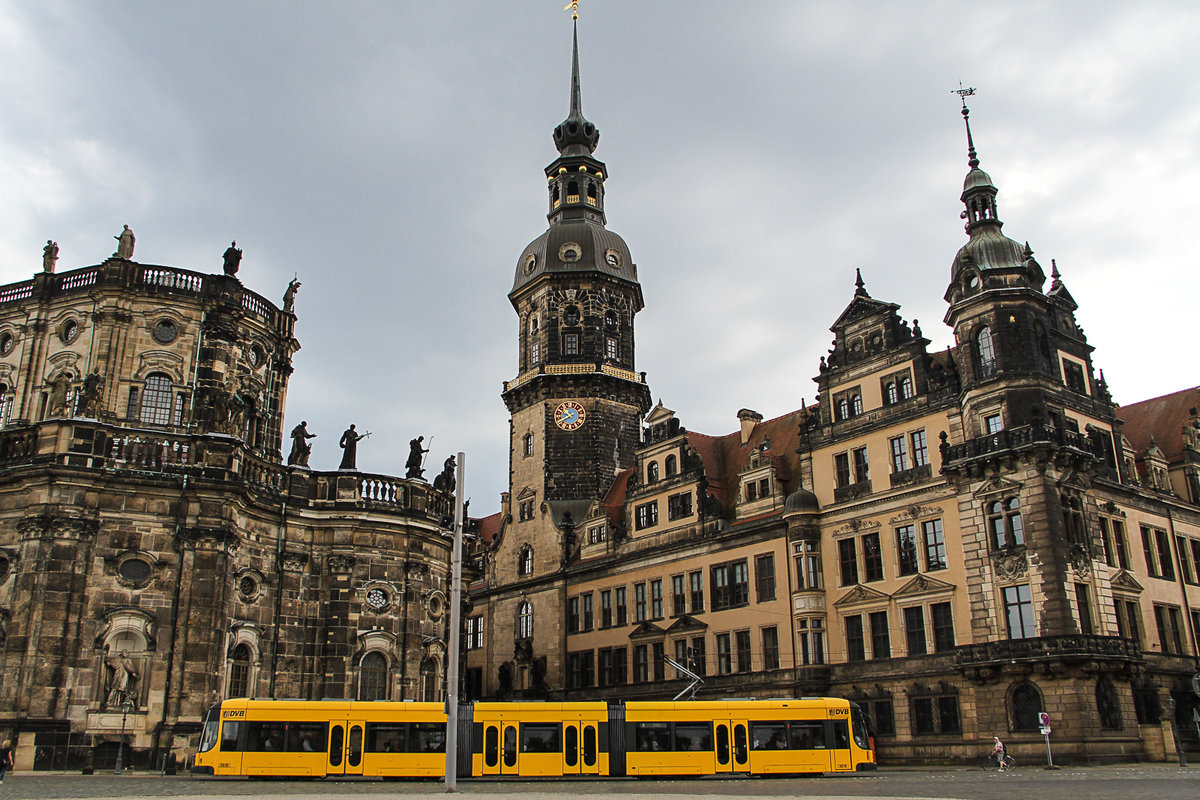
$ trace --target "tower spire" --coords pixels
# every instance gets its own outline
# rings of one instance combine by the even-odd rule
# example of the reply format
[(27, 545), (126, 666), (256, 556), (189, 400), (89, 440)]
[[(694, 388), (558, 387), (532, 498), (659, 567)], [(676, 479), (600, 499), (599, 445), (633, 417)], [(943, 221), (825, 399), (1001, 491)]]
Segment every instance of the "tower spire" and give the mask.
[(599, 130), (583, 116), (582, 111), (578, 37), (578, 18), (577, 3), (570, 3), (566, 8), (572, 10), (573, 25), (573, 36), (570, 103), (569, 113), (566, 119), (555, 128), (553, 137), (556, 146), (562, 156), (590, 155), (595, 150), (599, 137)]
[(968, 146), (968, 165), (973, 169), (978, 168), (980, 163), (973, 143), (973, 139), (969, 121), (969, 108), (966, 106), (965, 97), (974, 95), (976, 91), (974, 87), (963, 87), (960, 81), (960, 88), (952, 91), (960, 96), (962, 104), (962, 114), (965, 122)]

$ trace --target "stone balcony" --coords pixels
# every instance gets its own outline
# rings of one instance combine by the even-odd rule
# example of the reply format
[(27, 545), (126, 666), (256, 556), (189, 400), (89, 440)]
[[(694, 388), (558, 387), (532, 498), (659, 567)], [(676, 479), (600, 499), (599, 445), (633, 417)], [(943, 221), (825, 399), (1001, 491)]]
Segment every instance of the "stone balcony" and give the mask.
[(136, 428), (88, 419), (53, 419), (31, 424), (20, 424), (0, 430), (0, 474), (14, 475), (30, 467), (53, 467), (137, 480), (173, 480), (187, 476), (190, 481), (225, 484), (227, 488), (241, 489), (269, 503), (285, 499), (292, 508), (368, 508), (424, 517), (436, 523), (454, 507), (452, 497), (423, 481), (355, 471), (317, 471), (302, 467), (289, 467), (252, 451), (240, 438), (224, 434), (187, 433), (177, 429)]
[(1136, 642), (1119, 637), (1078, 634), (1008, 640), (962, 645), (955, 652), (955, 669), (972, 679), (985, 680), (1007, 666), (1026, 665), (1052, 670), (1056, 667), (1092, 662), (1108, 662), (1125, 667), (1144, 662), (1144, 657)]

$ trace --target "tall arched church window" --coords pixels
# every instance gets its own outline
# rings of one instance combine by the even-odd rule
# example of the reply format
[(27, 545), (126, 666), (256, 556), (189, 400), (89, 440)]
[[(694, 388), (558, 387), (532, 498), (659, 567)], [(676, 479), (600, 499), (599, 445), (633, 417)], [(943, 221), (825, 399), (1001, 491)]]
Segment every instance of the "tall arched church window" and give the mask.
[(249, 697), (249, 680), (252, 655), (249, 646), (243, 643), (238, 645), (233, 652), (230, 666), (227, 696), (231, 698), (242, 698)]
[(153, 373), (146, 377), (141, 400), (140, 420), (143, 424), (154, 425), (170, 425), (172, 421), (173, 401), (173, 392), (171, 379), (167, 375), (160, 373)]
[(441, 698), (438, 661), (434, 658), (426, 658), (422, 663), (420, 670), (421, 676), (422, 698), (424, 702), (439, 702)]
[(533, 570), (533, 550), (531, 546), (525, 545), (519, 552), (517, 570), (519, 576), (527, 576), (532, 574)]
[(360, 667), (358, 700), (364, 701), (388, 699), (388, 666), (386, 656), (376, 651), (372, 651), (363, 656)]
[(989, 327), (984, 326), (977, 333), (975, 339), (976, 353), (980, 377), (987, 377), (993, 375), (996, 369), (995, 355), (992, 334)]
[(517, 639), (531, 639), (533, 635), (533, 630), (534, 618), (532, 605), (527, 600), (520, 604), (518, 611), (517, 626)]

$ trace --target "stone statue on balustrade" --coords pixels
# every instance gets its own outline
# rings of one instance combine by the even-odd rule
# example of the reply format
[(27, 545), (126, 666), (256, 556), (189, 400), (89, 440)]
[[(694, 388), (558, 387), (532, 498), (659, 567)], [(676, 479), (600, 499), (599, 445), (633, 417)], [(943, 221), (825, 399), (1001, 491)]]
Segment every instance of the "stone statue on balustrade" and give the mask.
[(230, 247), (223, 253), (223, 265), (224, 273), (229, 276), (234, 276), (238, 271), (242, 257), (242, 250), (236, 247), (236, 241), (232, 241)]
[(423, 466), (424, 454), (430, 451), (427, 449), (422, 448), (423, 436), (420, 436), (410, 441), (410, 453), (406, 462), (406, 479), (421, 479), (424, 471)]
[(297, 279), (293, 279), (288, 285), (283, 297), (283, 310), (286, 312), (293, 312), (295, 299), (301, 284)]
[(290, 435), (292, 439), (292, 448), (287, 461), (288, 466), (308, 466), (311, 453), (312, 445), (308, 443), (307, 439), (315, 438), (317, 434), (312, 434), (307, 431), (307, 422), (303, 421), (293, 429)]
[(125, 651), (121, 651), (114, 655), (109, 655), (107, 645), (105, 661), (107, 675), (105, 707), (109, 709), (119, 709), (126, 700), (134, 702), (136, 694), (136, 685), (139, 677), (134, 668), (134, 664)]
[(343, 433), (339, 442), (339, 446), (344, 449), (343, 456), (338, 470), (356, 470), (356, 450), (358, 441), (371, 435), (370, 432), (363, 434), (357, 434), (355, 425), (351, 424), (347, 430)]
[(123, 230), (120, 234), (114, 237), (118, 242), (118, 247), (113, 257), (127, 260), (132, 259), (135, 243), (135, 237), (133, 232), (128, 225), (124, 225)]
[(58, 259), (59, 247), (56, 242), (48, 239), (46, 245), (43, 249), (43, 272), (50, 274), (55, 271), (55, 266)]
[(456, 487), (456, 472), (457, 466), (455, 456), (453, 454), (445, 460), (442, 472), (434, 478), (433, 488), (453, 494)]
[(101, 397), (105, 384), (105, 378), (96, 372), (92, 372), (84, 378), (80, 395), (78, 412), (80, 416), (93, 419), (98, 418), (101, 406)]
[(49, 381), (49, 391), (47, 405), (47, 415), (51, 417), (62, 417), (67, 415), (69, 398), (71, 387), (71, 379), (69, 373), (61, 371)]

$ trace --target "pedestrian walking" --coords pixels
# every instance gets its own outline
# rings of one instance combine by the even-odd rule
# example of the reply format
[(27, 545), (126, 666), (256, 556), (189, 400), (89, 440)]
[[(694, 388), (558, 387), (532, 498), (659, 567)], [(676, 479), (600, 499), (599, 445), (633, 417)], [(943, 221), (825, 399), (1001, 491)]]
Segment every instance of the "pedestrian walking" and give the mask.
[(11, 745), (11, 740), (5, 739), (0, 745), (0, 783), (2, 783), (6, 772), (13, 767), (13, 755)]

